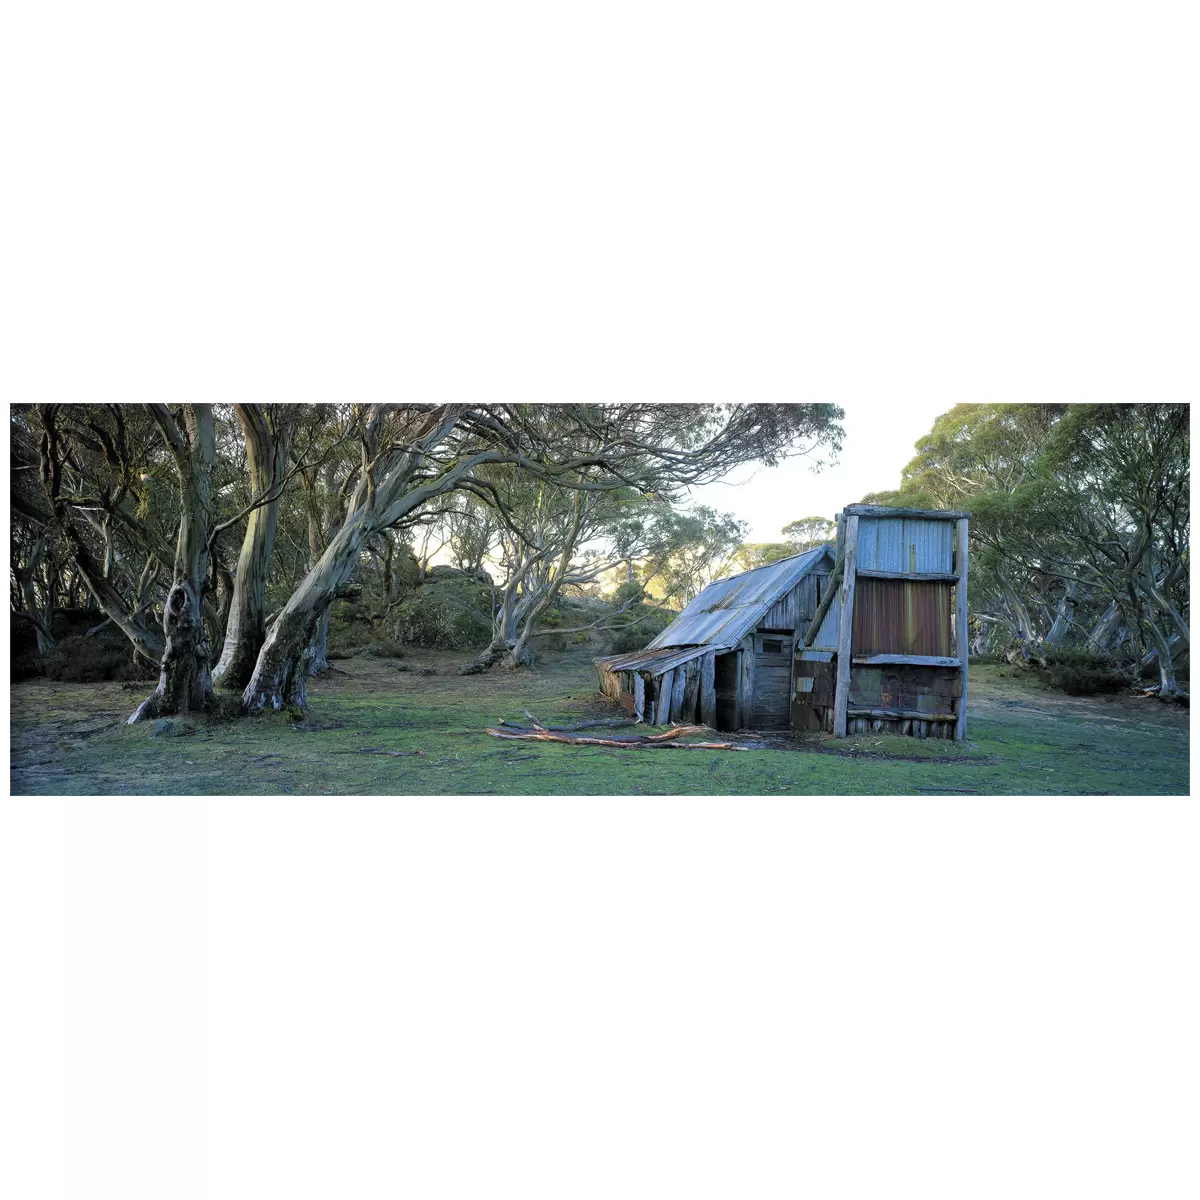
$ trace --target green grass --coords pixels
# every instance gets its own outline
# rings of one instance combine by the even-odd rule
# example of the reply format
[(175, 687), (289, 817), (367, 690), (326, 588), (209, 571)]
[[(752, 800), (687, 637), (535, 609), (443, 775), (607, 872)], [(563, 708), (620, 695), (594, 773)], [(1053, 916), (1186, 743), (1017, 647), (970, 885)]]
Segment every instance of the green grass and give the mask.
[[(384, 659), (340, 660), (337, 672), (311, 683), (309, 712), (300, 720), (279, 713), (233, 721), (196, 721), (197, 733), (179, 738), (152, 738), (150, 724), (128, 727), (123, 722), (150, 685), (70, 684), (37, 679), (12, 686), (12, 789), (19, 794), (947, 794), (1180, 794), (1189, 791), (1187, 713), (1128, 697), (1072, 698), (1049, 692), (994, 665), (972, 667), (967, 745), (866, 734), (840, 741), (811, 734), (780, 747), (737, 752), (616, 749), (494, 740), (480, 731), (501, 717), (519, 721), (526, 707), (542, 720), (568, 721), (612, 714), (613, 707), (595, 692), (588, 647), (572, 647), (533, 671), (461, 677), (451, 672), (463, 655), (414, 650), (405, 657), (406, 674)], [(368, 750), (423, 751), (423, 757), (391, 757)], [(423, 665), (437, 669), (435, 677), (417, 674)]]

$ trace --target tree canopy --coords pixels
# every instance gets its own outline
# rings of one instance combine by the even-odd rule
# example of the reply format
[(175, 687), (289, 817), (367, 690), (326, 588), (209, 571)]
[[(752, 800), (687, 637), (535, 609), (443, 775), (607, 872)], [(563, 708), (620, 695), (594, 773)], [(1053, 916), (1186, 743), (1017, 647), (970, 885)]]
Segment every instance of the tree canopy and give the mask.
[(679, 596), (744, 536), (735, 522), (706, 510), (678, 511), (689, 490), (749, 461), (773, 464), (794, 456), (836, 454), (841, 447), (841, 410), (831, 405), (601, 405), (103, 405), (19, 406), (12, 411), (13, 569), (11, 607), (45, 639), (53, 638), (47, 615), (64, 599), (95, 606), (126, 635), (134, 652), (160, 667), (159, 684), (131, 719), (233, 704), (241, 711), (306, 704), (305, 678), (325, 665), (324, 642), (331, 602), (354, 591), (356, 574), (377, 567), (385, 581), (385, 603), (393, 603), (404, 560), (424, 571), (440, 549), (473, 571), (487, 561), (501, 571), (492, 644), (478, 665), (529, 666), (532, 642), (557, 595), (622, 567), (629, 581), (661, 578)]

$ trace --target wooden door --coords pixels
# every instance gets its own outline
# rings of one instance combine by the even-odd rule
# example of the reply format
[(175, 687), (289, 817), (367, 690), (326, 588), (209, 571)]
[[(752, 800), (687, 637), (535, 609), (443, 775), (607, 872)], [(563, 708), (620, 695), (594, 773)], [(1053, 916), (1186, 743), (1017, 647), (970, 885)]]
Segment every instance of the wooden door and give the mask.
[(768, 633), (754, 633), (754, 673), (751, 727), (759, 729), (789, 729), (793, 636)]

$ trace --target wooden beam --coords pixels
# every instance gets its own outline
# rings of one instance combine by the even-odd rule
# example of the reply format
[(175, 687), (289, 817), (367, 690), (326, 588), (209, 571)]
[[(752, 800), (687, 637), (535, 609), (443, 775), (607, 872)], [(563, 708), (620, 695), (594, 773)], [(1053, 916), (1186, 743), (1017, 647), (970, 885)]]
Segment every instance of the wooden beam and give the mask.
[(700, 706), (700, 715), (701, 723), (715, 729), (716, 713), (715, 668), (715, 653), (705, 655), (702, 660), (701, 673)]
[(684, 692), (682, 704), (682, 716), (678, 719), (689, 723), (694, 722), (697, 714), (700, 685), (700, 663), (698, 659), (691, 659), (686, 663)]
[(907, 517), (950, 520), (966, 519), (970, 513), (953, 510), (925, 510), (910, 508), (895, 508), (881, 505), (861, 504), (846, 505), (839, 515), (850, 516), (887, 517)]
[(655, 723), (659, 725), (667, 724), (669, 720), (674, 676), (674, 669), (665, 672), (659, 679), (659, 685), (655, 713)]
[(940, 714), (911, 709), (891, 709), (855, 706), (848, 708), (847, 713), (848, 717), (869, 717), (916, 720), (931, 722), (954, 722), (958, 719), (955, 714)]
[(750, 689), (750, 665), (753, 654), (751, 638), (751, 649), (747, 650), (745, 640), (738, 651), (737, 672), (737, 720), (738, 728), (749, 728), (752, 712)]
[(668, 719), (678, 721), (689, 719), (681, 715), (683, 710), (684, 696), (687, 680), (686, 664), (674, 669), (674, 675)]
[(633, 674), (634, 713), (639, 718), (644, 718), (645, 700), (645, 685), (643, 675), (639, 672), (635, 671)]
[(895, 654), (877, 654), (866, 656), (852, 656), (852, 662), (856, 665), (914, 665), (948, 667), (960, 667), (960, 660), (956, 657), (930, 656)]
[(810, 646), (818, 633), (831, 605), (843, 572), (845, 548), (841, 520), (839, 520), (839, 528), (838, 547), (833, 567), (826, 584), (826, 590), (818, 606), (813, 619), (804, 638), (804, 646)]
[(920, 582), (944, 582), (957, 583), (958, 577), (956, 572), (901, 572), (859, 568), (858, 574), (859, 578), (871, 578)]
[(756, 680), (757, 637), (752, 634), (748, 640), (748, 647), (744, 654), (745, 674), (745, 716), (744, 723), (746, 728), (754, 728), (754, 703)]
[(834, 737), (846, 737), (846, 727), (852, 648), (852, 633), (859, 519), (857, 515), (851, 515), (846, 522), (845, 537), (844, 573), (840, 591), (841, 609), (840, 613), (837, 668), (834, 713)]
[(965, 516), (957, 521), (957, 565), (958, 578), (956, 586), (956, 652), (960, 660), (961, 680), (961, 694), (958, 700), (955, 739), (961, 742), (966, 742), (966, 714), (968, 690), (969, 633), (968, 626), (968, 588), (967, 584), (968, 562), (968, 520)]

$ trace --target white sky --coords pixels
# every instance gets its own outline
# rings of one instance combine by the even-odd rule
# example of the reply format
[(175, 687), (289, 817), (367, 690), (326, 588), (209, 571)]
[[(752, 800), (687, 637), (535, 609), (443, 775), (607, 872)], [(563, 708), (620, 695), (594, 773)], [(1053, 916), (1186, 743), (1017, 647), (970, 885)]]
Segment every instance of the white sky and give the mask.
[(774, 468), (745, 468), (732, 473), (729, 480), (694, 489), (690, 503), (707, 505), (733, 514), (750, 523), (750, 542), (781, 541), (780, 527), (792, 520), (810, 516), (831, 517), (846, 504), (860, 501), (865, 493), (896, 488), (900, 482), (900, 471), (913, 456), (915, 441), (930, 429), (936, 418), (953, 406), (944, 400), (905, 399), (903, 403), (871, 403), (843, 404), (845, 410), (843, 447), (837, 463), (814, 474), (806, 458), (789, 460)]

